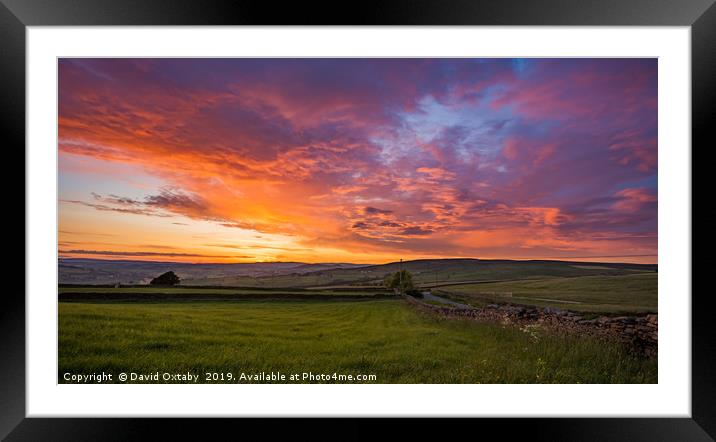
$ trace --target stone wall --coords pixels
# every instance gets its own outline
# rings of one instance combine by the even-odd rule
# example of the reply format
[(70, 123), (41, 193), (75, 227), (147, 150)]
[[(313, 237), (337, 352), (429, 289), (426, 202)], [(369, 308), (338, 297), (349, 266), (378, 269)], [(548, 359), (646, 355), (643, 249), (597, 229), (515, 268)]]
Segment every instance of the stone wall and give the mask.
[(426, 303), (409, 296), (405, 296), (408, 301), (420, 309), (447, 318), (466, 318), (482, 321), (521, 326), (532, 324), (537, 324), (553, 330), (583, 334), (601, 337), (622, 343), (633, 353), (650, 357), (656, 357), (658, 348), (658, 316), (654, 314), (638, 316), (622, 316), (616, 317), (602, 316), (592, 319), (585, 319), (583, 314), (554, 308), (539, 308), (492, 304), (481, 308), (462, 309), (438, 306)]

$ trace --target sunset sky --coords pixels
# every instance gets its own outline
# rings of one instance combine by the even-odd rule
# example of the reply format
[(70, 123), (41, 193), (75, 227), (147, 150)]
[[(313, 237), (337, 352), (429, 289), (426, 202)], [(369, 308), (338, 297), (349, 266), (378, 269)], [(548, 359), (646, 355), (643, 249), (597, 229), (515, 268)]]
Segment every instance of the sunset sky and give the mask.
[(527, 259), (534, 258), (656, 263), (657, 255), (657, 59), (59, 59), (59, 254), (64, 257), (199, 262), (244, 262), (271, 261), (382, 263), (404, 259), (450, 257)]

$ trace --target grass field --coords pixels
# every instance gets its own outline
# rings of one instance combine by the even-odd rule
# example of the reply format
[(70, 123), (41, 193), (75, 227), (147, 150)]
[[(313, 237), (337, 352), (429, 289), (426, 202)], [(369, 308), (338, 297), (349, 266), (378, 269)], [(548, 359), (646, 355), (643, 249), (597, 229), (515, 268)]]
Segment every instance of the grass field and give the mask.
[(322, 271), (258, 277), (246, 276), (230, 276), (215, 278), (187, 278), (181, 283), (187, 285), (211, 285), (245, 287), (310, 287), (352, 285), (381, 286), (385, 276), (402, 268), (411, 272), (415, 283), (424, 287), (462, 281), (491, 280), (502, 280), (588, 276), (607, 276), (633, 274), (655, 271), (655, 266), (649, 265), (600, 263), (596, 265), (558, 261), (519, 261), (497, 260), (446, 259), (444, 260), (416, 260), (406, 262), (347, 269), (335, 269)]
[(549, 306), (578, 311), (616, 313), (657, 312), (658, 296), (657, 284), (659, 276), (655, 273), (638, 273), (625, 275), (560, 278), (446, 286), (440, 288), (436, 293), (457, 301), (476, 306), (492, 303), (510, 303), (524, 305)]
[(149, 286), (127, 287), (103, 287), (83, 286), (81, 287), (59, 287), (59, 293), (180, 293), (213, 294), (220, 293), (240, 295), (251, 295), (260, 294), (283, 293), (322, 294), (334, 294), (338, 295), (343, 294), (365, 294), (384, 293), (388, 291), (383, 288), (375, 288), (367, 289), (363, 288), (349, 289), (303, 289), (297, 288), (271, 289), (245, 288), (209, 288), (193, 287)]
[(214, 299), (261, 299), (290, 298), (301, 299), (337, 297), (342, 298), (393, 296), (393, 292), (382, 288), (360, 289), (362, 288), (350, 289), (312, 290), (297, 288), (269, 289), (247, 288), (211, 288), (189, 287), (154, 287), (150, 286), (134, 287), (108, 287), (85, 286), (81, 287), (59, 287), (60, 300), (76, 299), (80, 300), (105, 299), (120, 300), (165, 299), (180, 299), (191, 300)]
[(540, 331), (537, 338), (516, 328), (458, 320), (440, 320), (420, 313), (402, 300), (365, 301), (198, 302), (184, 303), (59, 303), (59, 383), (64, 372), (85, 373), (104, 371), (116, 374), (120, 372), (190, 371), (202, 377), (205, 372), (255, 373), (260, 372), (347, 374), (374, 374), (376, 383), (657, 383), (657, 361), (632, 358), (615, 345), (605, 345), (586, 337), (548, 335)]

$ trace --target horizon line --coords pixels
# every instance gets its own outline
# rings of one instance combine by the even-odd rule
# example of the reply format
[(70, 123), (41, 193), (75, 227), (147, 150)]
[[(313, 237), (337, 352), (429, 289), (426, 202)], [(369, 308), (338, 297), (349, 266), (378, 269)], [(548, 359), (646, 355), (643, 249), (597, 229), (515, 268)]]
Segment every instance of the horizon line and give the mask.
[[(500, 261), (557, 261), (568, 262), (574, 259), (630, 258), (647, 257), (658, 257), (658, 254), (631, 254), (629, 255), (611, 255), (589, 256), (549, 257), (529, 257), (495, 258), (459, 257), (439, 258), (425, 258), (403, 259), (399, 258), (395, 260), (381, 263), (328, 262), (324, 261), (313, 262), (297, 261), (263, 261), (241, 262), (207, 262), (161, 261), (146, 259), (118, 258), (117, 259), (109, 258), (58, 256), (58, 260), (63, 259), (106, 261), (145, 262), (150, 263), (192, 265), (230, 265), (253, 264), (312, 264), (316, 265), (321, 264), (346, 264), (360, 266), (374, 266), (391, 264), (400, 262), (404, 262), (434, 260), (461, 260)], [(586, 261), (597, 263), (620, 264), (658, 265), (658, 262), (651, 263), (618, 262)]]

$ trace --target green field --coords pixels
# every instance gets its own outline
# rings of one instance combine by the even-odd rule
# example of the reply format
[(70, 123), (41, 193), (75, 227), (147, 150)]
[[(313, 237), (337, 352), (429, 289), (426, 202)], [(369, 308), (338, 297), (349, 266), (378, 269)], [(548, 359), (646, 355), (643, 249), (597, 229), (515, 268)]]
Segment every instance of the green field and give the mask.
[(502, 304), (506, 303), (535, 306), (548, 306), (577, 311), (613, 313), (636, 313), (657, 312), (658, 296), (657, 284), (659, 279), (657, 273), (634, 273), (636, 274), (605, 276), (589, 276), (565, 278), (556, 278), (502, 282), (444, 286), (439, 288), (435, 293), (459, 302), (475, 306), (481, 306), (492, 303)]
[(217, 286), (279, 288), (297, 287), (348, 286), (382, 286), (384, 277), (402, 268), (411, 272), (414, 282), (424, 287), (464, 281), (481, 281), (588, 276), (611, 276), (655, 272), (656, 267), (652, 265), (599, 263), (595, 264), (558, 261), (521, 261), (499, 260), (449, 259), (419, 260), (347, 269), (337, 269), (261, 277), (243, 276), (229, 276), (214, 278), (187, 278), (182, 281), (182, 285), (193, 286), (209, 285)]
[(395, 294), (383, 288), (313, 290), (297, 288), (273, 289), (243, 288), (212, 288), (190, 287), (156, 287), (152, 286), (132, 287), (107, 287), (84, 286), (80, 287), (59, 287), (60, 300), (69, 300), (73, 299), (85, 301), (98, 300), (139, 300), (154, 299), (197, 300), (218, 299), (231, 300), (254, 299), (287, 299), (349, 298), (389, 297)]
[(250, 373), (279, 371), (285, 373), (301, 372), (376, 375), (376, 383), (657, 383), (657, 361), (632, 358), (616, 345), (607, 345), (586, 337), (554, 335), (539, 330), (536, 337), (517, 328), (459, 320), (440, 320), (417, 311), (402, 300), (345, 301), (255, 301), (223, 302), (59, 303), (59, 383), (64, 372), (85, 373), (104, 371), (116, 374), (120, 372), (190, 371), (202, 376), (206, 372)]

